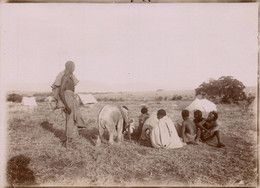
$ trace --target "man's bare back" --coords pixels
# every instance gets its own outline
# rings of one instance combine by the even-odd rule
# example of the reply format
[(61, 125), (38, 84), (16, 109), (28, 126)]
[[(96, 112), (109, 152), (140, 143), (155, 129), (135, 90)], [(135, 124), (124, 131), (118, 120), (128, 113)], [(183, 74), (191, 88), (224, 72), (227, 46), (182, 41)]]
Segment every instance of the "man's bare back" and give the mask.
[(191, 120), (189, 118), (189, 111), (187, 110), (183, 110), (182, 113), (183, 120), (182, 125), (182, 137), (184, 141), (184, 142), (192, 144), (197, 144), (196, 142), (198, 141), (196, 137), (197, 135), (197, 129), (195, 123)]
[(185, 120), (184, 120), (182, 124), (185, 128), (185, 133), (187, 133), (191, 135), (195, 135), (197, 133), (196, 128), (196, 127), (193, 121), (192, 122), (189, 118)]
[(62, 77), (62, 85), (64, 85), (64, 92), (66, 90), (70, 90), (74, 92), (75, 88), (74, 83), (72, 79), (71, 75), (67, 74), (63, 74), (65, 75)]

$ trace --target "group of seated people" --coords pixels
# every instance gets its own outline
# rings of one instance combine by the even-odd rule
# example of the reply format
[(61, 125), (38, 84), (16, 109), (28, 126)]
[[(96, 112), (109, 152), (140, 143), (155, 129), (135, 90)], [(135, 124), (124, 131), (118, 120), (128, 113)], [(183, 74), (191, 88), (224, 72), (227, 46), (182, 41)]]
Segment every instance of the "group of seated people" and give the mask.
[(140, 139), (142, 140), (149, 139), (153, 147), (158, 148), (179, 148), (187, 144), (198, 144), (202, 142), (206, 142), (212, 140), (215, 136), (218, 142), (216, 146), (220, 148), (225, 146), (221, 141), (219, 126), (218, 121), (217, 123), (218, 116), (217, 112), (213, 111), (209, 113), (207, 118), (203, 118), (202, 113), (199, 109), (194, 112), (194, 119), (192, 120), (189, 116), (189, 110), (183, 110), (181, 114), (183, 119), (182, 124), (176, 124), (176, 126), (163, 108), (149, 115), (147, 107), (142, 107), (141, 111), (141, 115), (139, 117), (139, 122), (138, 127), (135, 134), (136, 139)]

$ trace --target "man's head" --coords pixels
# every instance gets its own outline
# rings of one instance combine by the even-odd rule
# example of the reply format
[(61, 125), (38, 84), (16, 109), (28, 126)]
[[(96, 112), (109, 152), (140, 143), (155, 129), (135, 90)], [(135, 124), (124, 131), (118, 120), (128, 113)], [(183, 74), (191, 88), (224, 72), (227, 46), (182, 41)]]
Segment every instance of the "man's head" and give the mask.
[(143, 107), (141, 110), (142, 115), (143, 114), (147, 114), (148, 110), (146, 107)]
[(198, 120), (202, 119), (202, 112), (200, 110), (196, 110), (194, 113), (194, 119), (198, 119)]
[(216, 111), (211, 111), (209, 114), (207, 119), (211, 121), (216, 121), (218, 119), (218, 115)]
[(189, 116), (189, 111), (187, 110), (183, 110), (182, 113), (182, 117), (184, 120), (188, 118)]
[(73, 73), (74, 69), (75, 71), (75, 66), (74, 62), (70, 61), (67, 61), (65, 65), (65, 69), (69, 71), (71, 73)]
[(166, 117), (166, 111), (163, 109), (159, 109), (161, 110), (158, 110), (157, 114), (157, 118), (160, 119), (164, 117), (165, 115)]

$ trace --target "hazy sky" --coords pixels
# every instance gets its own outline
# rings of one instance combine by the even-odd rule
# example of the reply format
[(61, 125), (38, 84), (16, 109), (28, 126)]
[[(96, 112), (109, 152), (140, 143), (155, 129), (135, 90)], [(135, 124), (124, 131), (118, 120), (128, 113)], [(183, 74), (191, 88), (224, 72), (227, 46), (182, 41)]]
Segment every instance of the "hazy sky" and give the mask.
[(180, 4), (91, 4), (70, 4), (3, 4), (1, 12), (1, 48), (2, 78), (7, 83), (15, 82), (24, 83), (39, 83), (53, 82), (57, 74), (64, 69), (64, 65), (67, 60), (73, 60), (76, 65), (75, 73), (80, 81), (90, 80), (107, 84), (136, 83), (150, 83), (166, 85), (167, 89), (193, 89), (203, 82), (210, 78), (218, 78), (222, 76), (233, 76), (241, 81), (247, 86), (253, 86), (257, 85), (258, 11), (258, 3), (238, 3)]

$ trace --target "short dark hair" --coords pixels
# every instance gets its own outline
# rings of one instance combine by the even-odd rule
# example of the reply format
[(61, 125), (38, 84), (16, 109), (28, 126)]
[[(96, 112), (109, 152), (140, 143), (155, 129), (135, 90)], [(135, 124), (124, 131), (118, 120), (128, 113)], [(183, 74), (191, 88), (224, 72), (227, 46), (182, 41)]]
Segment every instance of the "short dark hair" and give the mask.
[(149, 110), (145, 107), (144, 106), (141, 110), (142, 115), (143, 114), (146, 114), (148, 111)]
[(215, 111), (211, 111), (210, 113), (214, 115), (214, 119), (212, 120), (216, 121), (218, 118), (218, 113)]
[(185, 109), (185, 110), (182, 111), (182, 117), (184, 118), (189, 117), (189, 111)]
[(127, 110), (129, 109), (127, 107), (123, 105), (122, 108), (125, 108)]
[(202, 117), (202, 112), (200, 110), (196, 110), (195, 112), (194, 110), (194, 116), (196, 116), (196, 115), (200, 117)]
[(166, 111), (163, 109), (161, 109), (157, 111), (157, 115), (166, 116)]

